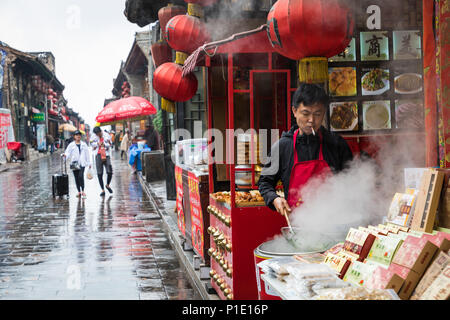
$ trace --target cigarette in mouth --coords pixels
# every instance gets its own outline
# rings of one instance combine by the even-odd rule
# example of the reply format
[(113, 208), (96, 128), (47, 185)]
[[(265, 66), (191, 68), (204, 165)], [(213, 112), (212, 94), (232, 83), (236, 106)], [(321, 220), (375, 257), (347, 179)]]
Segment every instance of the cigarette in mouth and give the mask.
[(314, 136), (316, 135), (314, 129), (312, 127), (312, 132)]

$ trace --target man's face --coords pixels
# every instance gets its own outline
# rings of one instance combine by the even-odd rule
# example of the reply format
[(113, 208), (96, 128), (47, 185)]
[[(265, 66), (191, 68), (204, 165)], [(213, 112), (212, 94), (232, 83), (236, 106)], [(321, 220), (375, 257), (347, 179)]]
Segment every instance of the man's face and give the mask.
[(301, 131), (307, 135), (313, 134), (312, 128), (316, 133), (321, 126), (323, 122), (325, 114), (325, 106), (322, 104), (316, 104), (309, 106), (304, 106), (302, 102), (297, 108), (293, 107), (292, 108), (293, 113), (299, 127)]
[(102, 137), (102, 131), (100, 131), (95, 134), (100, 138)]

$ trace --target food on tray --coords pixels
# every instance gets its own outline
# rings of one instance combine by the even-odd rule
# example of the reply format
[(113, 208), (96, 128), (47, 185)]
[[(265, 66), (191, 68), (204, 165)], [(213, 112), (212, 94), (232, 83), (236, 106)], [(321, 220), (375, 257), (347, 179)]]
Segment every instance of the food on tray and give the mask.
[(422, 128), (424, 124), (423, 106), (421, 104), (414, 102), (400, 102), (398, 107), (396, 109), (396, 122), (398, 128)]
[(329, 83), (331, 94), (335, 96), (352, 96), (356, 95), (356, 70), (353, 68), (333, 68), (330, 76)]
[(350, 103), (345, 103), (339, 104), (334, 107), (330, 118), (331, 126), (335, 129), (348, 129), (353, 125), (354, 121), (358, 116), (357, 108), (357, 104), (353, 102), (348, 102)]
[(386, 86), (384, 80), (389, 80), (389, 72), (378, 68), (372, 70), (365, 75), (362, 80), (362, 86), (365, 90), (370, 91), (376, 91), (382, 89)]
[(422, 87), (421, 75), (412, 73), (406, 73), (396, 77), (395, 82), (395, 88), (396, 92), (401, 93), (411, 93), (420, 91)]
[(376, 102), (368, 107), (365, 113), (365, 121), (367, 126), (371, 129), (379, 129), (386, 128), (390, 119), (390, 115), (388, 109), (387, 111), (386, 105), (382, 102)]
[[(235, 194), (236, 200), (236, 204), (242, 203), (263, 202), (265, 201), (258, 190), (253, 190), (249, 192), (236, 192)], [(229, 203), (231, 203), (231, 192), (227, 191), (225, 192), (218, 192), (211, 195), (218, 201)]]

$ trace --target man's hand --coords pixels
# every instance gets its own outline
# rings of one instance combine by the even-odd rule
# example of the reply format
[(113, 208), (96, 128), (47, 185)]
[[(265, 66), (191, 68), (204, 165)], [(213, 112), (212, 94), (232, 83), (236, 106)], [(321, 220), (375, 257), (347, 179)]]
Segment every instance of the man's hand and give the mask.
[(276, 208), (277, 212), (284, 216), (285, 214), (289, 215), (292, 211), (286, 200), (287, 199), (285, 199), (281, 197), (277, 197), (273, 202), (274, 207)]

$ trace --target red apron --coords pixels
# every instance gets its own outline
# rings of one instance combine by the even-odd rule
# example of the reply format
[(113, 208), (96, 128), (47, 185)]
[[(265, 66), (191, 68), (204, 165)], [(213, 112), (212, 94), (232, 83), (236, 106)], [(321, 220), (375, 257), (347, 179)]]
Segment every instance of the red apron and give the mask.
[(294, 135), (294, 149), (293, 147), (294, 155), (294, 164), (291, 173), (290, 181), (289, 185), (288, 202), (289, 206), (293, 209), (300, 206), (303, 202), (301, 195), (301, 190), (308, 182), (312, 177), (316, 177), (320, 175), (326, 176), (332, 173), (330, 168), (327, 162), (323, 158), (323, 152), (322, 135), (319, 133), (321, 141), (320, 146), (319, 159), (315, 160), (300, 162), (298, 160), (298, 156), (297, 151), (295, 145), (299, 130), (297, 130)]

